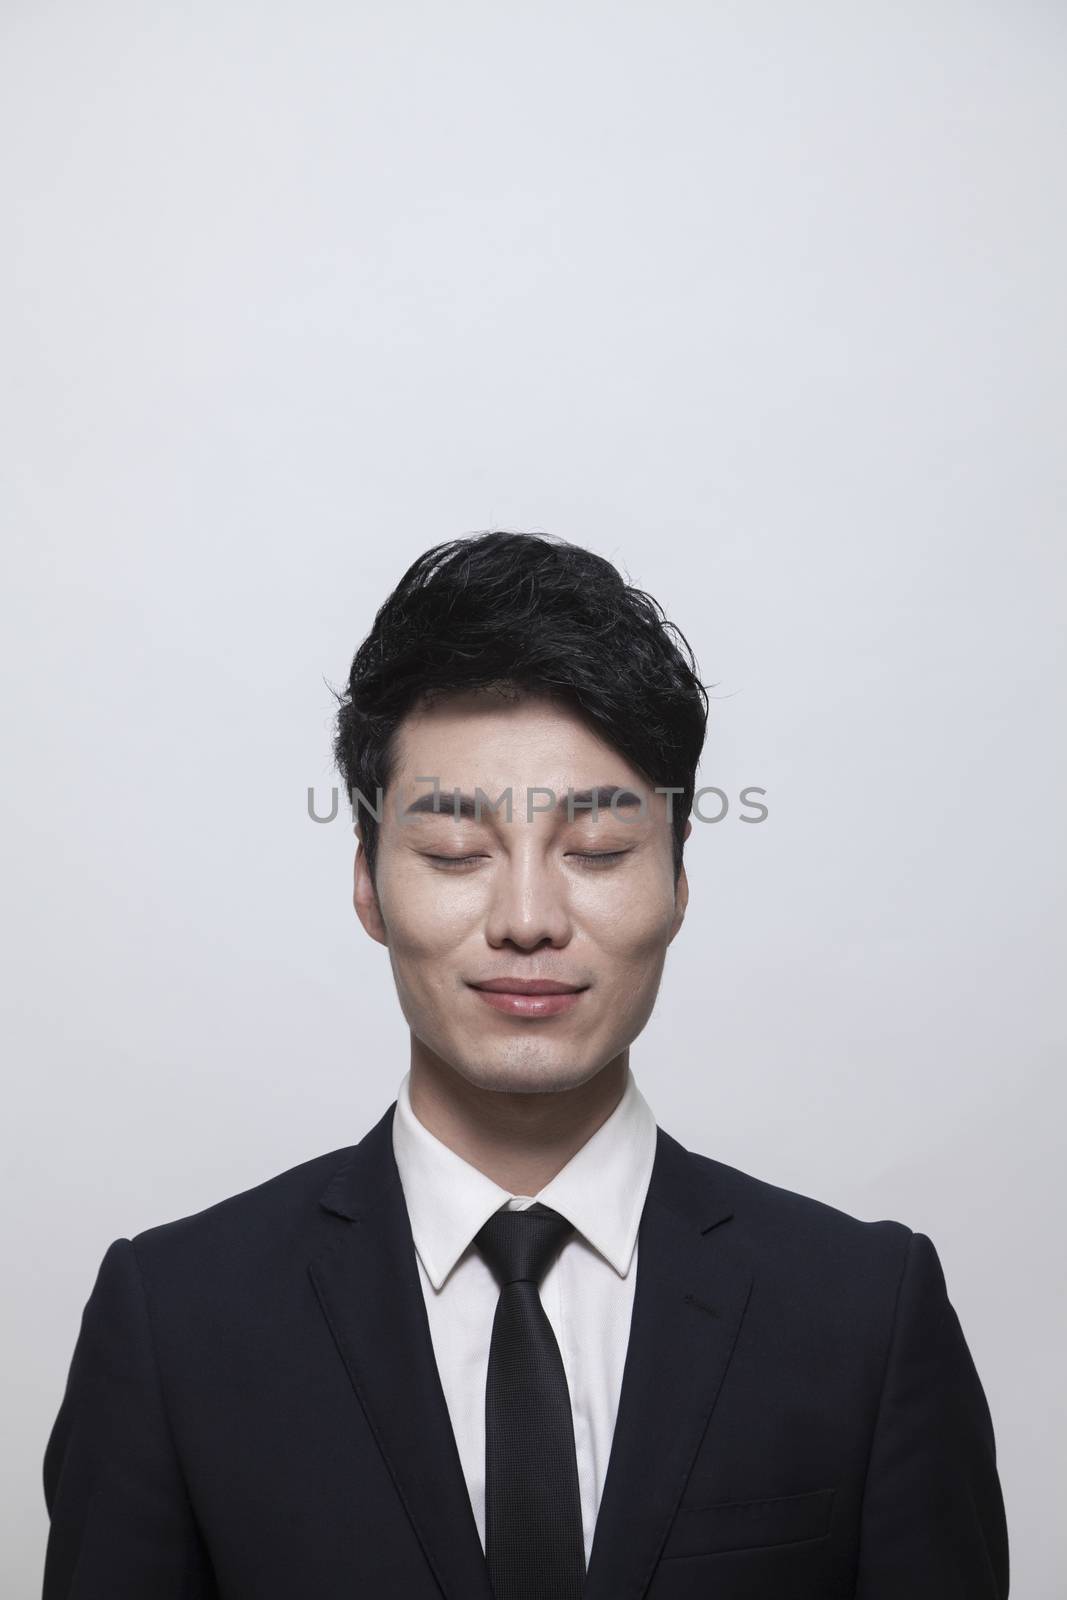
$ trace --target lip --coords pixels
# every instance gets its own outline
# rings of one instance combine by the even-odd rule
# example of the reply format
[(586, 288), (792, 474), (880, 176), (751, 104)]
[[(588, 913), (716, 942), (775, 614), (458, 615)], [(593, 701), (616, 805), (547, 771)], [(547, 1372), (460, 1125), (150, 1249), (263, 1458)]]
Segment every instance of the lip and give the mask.
[(571, 984), (545, 979), (527, 979), (506, 976), (475, 983), (471, 986), (487, 992), (541, 995), (580, 992), (586, 986)]
[(585, 991), (583, 987), (547, 980), (510, 978), (506, 977), (470, 985), (483, 1001), (494, 1009), (508, 1015), (533, 1019), (555, 1016), (572, 1009)]

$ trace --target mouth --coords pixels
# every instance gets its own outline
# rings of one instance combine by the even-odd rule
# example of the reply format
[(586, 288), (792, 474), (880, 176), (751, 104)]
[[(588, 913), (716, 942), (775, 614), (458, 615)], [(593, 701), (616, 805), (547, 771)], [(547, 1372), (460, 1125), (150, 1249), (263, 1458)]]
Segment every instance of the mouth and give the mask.
[(471, 984), (471, 988), (487, 1005), (504, 1014), (522, 1018), (535, 1019), (556, 1016), (572, 1009), (588, 989), (588, 985), (577, 985), (551, 980), (504, 977)]

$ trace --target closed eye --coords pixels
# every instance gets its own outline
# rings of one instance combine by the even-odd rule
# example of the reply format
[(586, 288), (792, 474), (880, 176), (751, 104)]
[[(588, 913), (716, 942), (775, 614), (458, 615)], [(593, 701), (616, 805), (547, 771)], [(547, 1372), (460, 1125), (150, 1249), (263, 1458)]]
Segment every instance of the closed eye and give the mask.
[[(626, 849), (607, 852), (572, 852), (570, 858), (582, 862), (583, 867), (596, 869), (609, 866), (630, 853)], [(470, 855), (459, 857), (452, 857), (435, 854), (427, 854), (427, 859), (446, 870), (465, 867), (486, 858), (478, 855)]]

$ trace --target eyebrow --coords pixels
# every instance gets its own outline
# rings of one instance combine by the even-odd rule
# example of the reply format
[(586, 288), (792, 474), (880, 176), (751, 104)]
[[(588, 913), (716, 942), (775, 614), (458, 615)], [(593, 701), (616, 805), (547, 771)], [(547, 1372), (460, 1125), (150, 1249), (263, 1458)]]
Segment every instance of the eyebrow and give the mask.
[[(405, 815), (426, 814), (439, 814), (478, 820), (478, 809), (475, 796), (438, 789), (422, 795), (405, 808)], [(620, 785), (601, 785), (594, 788), (574, 791), (570, 801), (575, 813), (585, 810), (592, 811), (594, 804), (598, 810), (610, 810), (613, 798), (616, 811), (642, 807), (642, 797), (633, 791)], [(491, 796), (482, 795), (480, 811), (495, 814)], [(567, 813), (568, 795), (558, 798), (555, 809), (559, 813)]]

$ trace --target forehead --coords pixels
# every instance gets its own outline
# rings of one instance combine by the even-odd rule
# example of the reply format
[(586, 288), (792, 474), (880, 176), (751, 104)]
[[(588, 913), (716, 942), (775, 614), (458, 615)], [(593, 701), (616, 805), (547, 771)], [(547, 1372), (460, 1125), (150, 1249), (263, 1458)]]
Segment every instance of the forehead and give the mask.
[(509, 700), (494, 692), (482, 690), (450, 694), (432, 704), (409, 712), (394, 735), (392, 786), (405, 792), (424, 789), (435, 777), (443, 789), (471, 790), (486, 783), (544, 785), (563, 791), (571, 784), (576, 788), (613, 781), (629, 783), (633, 788), (649, 789), (641, 773), (591, 726), (578, 709), (547, 695), (525, 694)]

